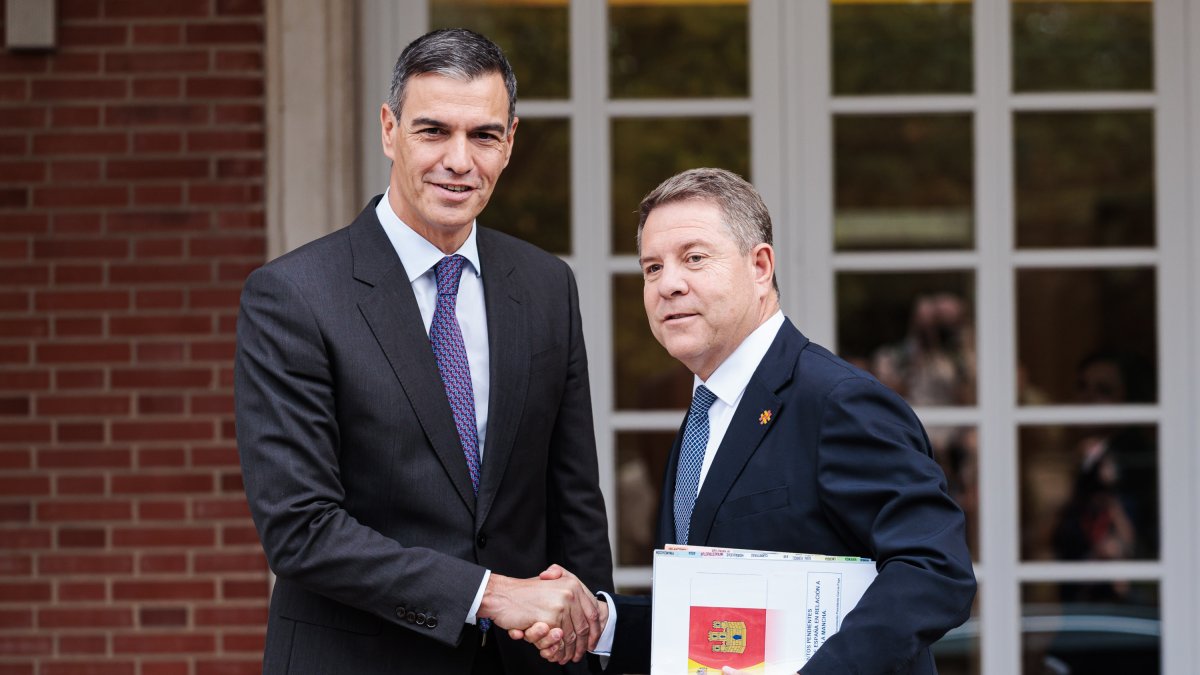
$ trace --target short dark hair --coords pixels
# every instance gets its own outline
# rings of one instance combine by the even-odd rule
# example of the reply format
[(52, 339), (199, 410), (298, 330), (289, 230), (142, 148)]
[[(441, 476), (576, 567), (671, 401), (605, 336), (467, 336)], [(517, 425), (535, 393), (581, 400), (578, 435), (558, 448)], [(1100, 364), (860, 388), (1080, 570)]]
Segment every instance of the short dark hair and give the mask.
[(510, 64), (503, 52), (494, 42), (479, 34), (463, 28), (451, 28), (432, 31), (414, 40), (403, 50), (394, 67), (388, 101), (392, 113), (398, 118), (404, 101), (406, 86), (410, 78), (421, 74), (432, 73), (464, 81), (470, 81), (487, 74), (498, 73), (502, 77), (509, 98), (508, 121), (507, 127), (511, 129), (517, 103), (517, 81)]

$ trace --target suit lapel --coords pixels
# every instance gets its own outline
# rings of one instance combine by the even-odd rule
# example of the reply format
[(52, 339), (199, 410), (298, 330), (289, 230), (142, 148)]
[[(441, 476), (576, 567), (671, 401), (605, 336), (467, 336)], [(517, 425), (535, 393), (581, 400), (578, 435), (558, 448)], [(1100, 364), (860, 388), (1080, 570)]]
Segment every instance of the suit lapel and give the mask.
[(349, 228), (355, 278), (375, 288), (357, 304), (373, 333), (406, 395), (430, 443), (466, 507), (474, 513), (475, 497), (451, 410), (412, 288), (405, 271), (374, 212), (376, 198)]
[(487, 317), (490, 364), (490, 386), (488, 418), (478, 501), (478, 523), (485, 522), (507, 467), (522, 414), (529, 381), (530, 352), (526, 314), (522, 305), (523, 293), (516, 281), (512, 257), (503, 253), (502, 244), (491, 231), (480, 228), (478, 235)]
[(786, 413), (777, 392), (791, 380), (797, 353), (807, 341), (786, 319), (772, 345), (752, 376), (738, 406), (733, 412), (733, 416), (695, 502), (688, 539), (698, 544), (706, 544), (716, 513), (734, 483), (767, 434), (777, 423), (780, 416)]

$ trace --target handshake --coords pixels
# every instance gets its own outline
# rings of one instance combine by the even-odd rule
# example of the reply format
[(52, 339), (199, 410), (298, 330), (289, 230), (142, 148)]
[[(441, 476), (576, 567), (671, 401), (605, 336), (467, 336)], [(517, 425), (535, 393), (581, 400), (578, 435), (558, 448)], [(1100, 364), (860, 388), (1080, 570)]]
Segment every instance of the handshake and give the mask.
[(560, 664), (580, 661), (588, 651), (594, 649), (608, 619), (608, 604), (597, 599), (575, 575), (556, 564), (543, 571), (537, 578), (519, 579), (493, 573), (489, 579), (477, 615), (491, 620), (496, 626), (507, 630), (513, 640), (523, 639), (535, 646), (544, 659)]

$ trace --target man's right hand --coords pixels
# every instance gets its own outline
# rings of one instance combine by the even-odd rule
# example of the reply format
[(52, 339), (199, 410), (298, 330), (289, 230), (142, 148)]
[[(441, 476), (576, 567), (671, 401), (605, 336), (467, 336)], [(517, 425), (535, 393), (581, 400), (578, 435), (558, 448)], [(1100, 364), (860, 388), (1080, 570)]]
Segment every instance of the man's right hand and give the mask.
[(589, 649), (593, 648), (601, 633), (600, 612), (596, 599), (577, 577), (557, 565), (553, 565), (538, 578), (518, 579), (493, 573), (490, 577), (477, 616), (491, 619), (498, 627), (510, 630), (510, 634), (522, 634), (524, 630), (539, 624), (558, 631), (557, 662), (580, 661)]
[[(564, 638), (565, 634), (562, 628), (549, 625), (544, 622), (538, 622), (523, 630), (509, 630), (509, 636), (515, 640), (524, 640), (534, 645), (539, 651), (539, 655), (546, 660), (562, 665), (572, 660), (578, 661), (577, 649), (571, 649)], [(597, 600), (596, 603), (599, 614), (599, 623), (587, 645), (587, 651), (593, 650), (608, 621), (609, 608), (607, 602)], [(554, 580), (571, 574), (557, 565), (553, 565), (539, 575), (540, 580)]]

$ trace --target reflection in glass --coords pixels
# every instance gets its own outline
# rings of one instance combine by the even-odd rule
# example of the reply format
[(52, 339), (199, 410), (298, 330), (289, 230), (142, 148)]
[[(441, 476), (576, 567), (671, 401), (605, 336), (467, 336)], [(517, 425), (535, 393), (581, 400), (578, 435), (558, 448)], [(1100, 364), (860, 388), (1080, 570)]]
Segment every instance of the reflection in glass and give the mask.
[(835, 148), (835, 246), (837, 250), (966, 249), (974, 246), (973, 209), (973, 150), (971, 115), (921, 115), (845, 115), (834, 118)]
[(494, 41), (505, 53), (518, 79), (518, 99), (560, 99), (569, 97), (569, 37), (568, 0), (541, 0), (534, 2), (504, 4), (489, 0), (430, 0), (430, 29), (464, 27), (482, 34)]
[(926, 431), (929, 437), (935, 458), (946, 477), (949, 494), (965, 513), (968, 545), (973, 560), (979, 560), (978, 541), (978, 433), (976, 427), (949, 427), (927, 426)]
[(675, 118), (657, 119), (635, 118), (616, 119), (612, 121), (612, 182), (613, 252), (636, 253), (637, 208), (642, 198), (662, 181), (683, 170), (700, 167), (718, 167), (730, 170), (750, 180), (749, 120), (745, 117), (723, 117), (719, 118)]
[(939, 675), (981, 675), (980, 644), (980, 603), (984, 592), (981, 586), (972, 605), (970, 617), (964, 624), (949, 631), (939, 640), (932, 645), (932, 650)]
[(672, 432), (618, 432), (616, 440), (617, 467), (616, 471), (618, 536), (617, 541), (617, 564), (622, 565), (651, 565), (660, 495), (667, 460), (676, 434)]
[(571, 251), (571, 213), (569, 121), (564, 119), (523, 118), (519, 121), (514, 148), (509, 164), (503, 175), (501, 187), (495, 190), (487, 207), (479, 218), (479, 223), (523, 239), (553, 253), (568, 255)]
[(608, 10), (609, 32), (609, 87), (611, 98), (736, 97), (746, 97), (749, 92), (748, 43), (748, 10), (746, 0), (721, 2), (611, 2)]
[[(1157, 400), (1156, 302), (1155, 275), (1153, 268), (1118, 268), (1110, 269), (1025, 269), (1017, 271), (1018, 403), (1024, 405), (1102, 402), (1101, 394), (1081, 392), (1082, 387), (1099, 387), (1102, 383), (1080, 384), (1086, 379), (1120, 379), (1102, 386), (1121, 386), (1123, 400), (1110, 402), (1150, 403)], [(1092, 367), (1095, 360), (1102, 361), (1101, 367)]]
[(1076, 426), (1025, 426), (1019, 430), (1020, 453), (1022, 558), (1026, 560), (1111, 560), (1154, 559), (1158, 556), (1157, 428), (1143, 426), (1080, 425)]
[(683, 411), (690, 405), (693, 376), (685, 367), (669, 355), (653, 336), (646, 317), (642, 297), (643, 281), (640, 274), (620, 274), (613, 277), (613, 335), (616, 408), (621, 409), (677, 409)]
[(1151, 246), (1155, 244), (1155, 210), (1154, 133), (1152, 112), (1126, 111), (1118, 112), (1078, 112), (1018, 113), (1015, 118), (1015, 176), (1018, 248), (1057, 247)]
[(1011, 6), (1014, 91), (1149, 90), (1153, 88), (1153, 4), (1146, 0), (1089, 2), (1042, 0), (1017, 0)]
[(969, 93), (972, 88), (972, 2), (918, 0), (905, 2), (833, 2), (831, 8), (832, 44), (832, 84), (835, 95), (922, 93)]
[(915, 406), (940, 406), (973, 405), (976, 400), (976, 374), (974, 304), (974, 276), (972, 272), (898, 273), (841, 272), (836, 281), (838, 350), (841, 356), (869, 371)]
[(1123, 589), (1122, 596), (1106, 599), (1089, 597), (1087, 589), (1092, 583), (1063, 583), (1041, 582), (1024, 584), (1022, 588), (1022, 672), (1027, 675), (1134, 673), (1151, 674), (1161, 672), (1161, 626), (1159, 590), (1155, 582), (1105, 581), (1107, 587)]

